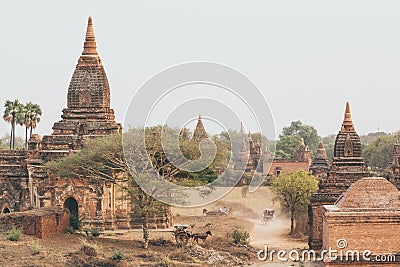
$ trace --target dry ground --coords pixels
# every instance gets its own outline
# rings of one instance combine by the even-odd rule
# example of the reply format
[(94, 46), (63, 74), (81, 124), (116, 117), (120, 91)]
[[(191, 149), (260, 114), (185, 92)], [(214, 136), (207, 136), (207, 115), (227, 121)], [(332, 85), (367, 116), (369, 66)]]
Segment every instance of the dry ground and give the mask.
[[(141, 231), (123, 231), (107, 232), (97, 238), (91, 237), (89, 238), (81, 234), (60, 234), (49, 239), (42, 240), (29, 236), (25, 236), (19, 241), (15, 242), (6, 240), (6, 235), (0, 232), (0, 266), (231, 266), (259, 264), (255, 253), (266, 244), (271, 248), (289, 249), (306, 247), (306, 239), (294, 240), (288, 238), (289, 220), (280, 211), (280, 204), (273, 201), (274, 197), (268, 188), (264, 187), (252, 194), (247, 193), (241, 188), (236, 188), (221, 200), (203, 207), (190, 209), (180, 208), (173, 208), (175, 224), (194, 224), (193, 232), (204, 232), (210, 229), (213, 235), (200, 245), (190, 244), (185, 247), (177, 246), (171, 232), (163, 231), (152, 231), (150, 235), (152, 240), (148, 250), (141, 248)], [(235, 246), (230, 235), (235, 229), (249, 231), (251, 240), (250, 247)], [(276, 221), (263, 226), (260, 221), (261, 213), (264, 208), (274, 208), (278, 211)], [(233, 209), (232, 215), (224, 216), (202, 216), (202, 209), (217, 210), (222, 205)], [(39, 243), (40, 247), (39, 254), (34, 255), (29, 247), (29, 246)], [(124, 259), (120, 261), (111, 259), (112, 255), (119, 251), (123, 253)], [(95, 247), (96, 255), (92, 255), (93, 251), (87, 248), (82, 250), (85, 243)]]

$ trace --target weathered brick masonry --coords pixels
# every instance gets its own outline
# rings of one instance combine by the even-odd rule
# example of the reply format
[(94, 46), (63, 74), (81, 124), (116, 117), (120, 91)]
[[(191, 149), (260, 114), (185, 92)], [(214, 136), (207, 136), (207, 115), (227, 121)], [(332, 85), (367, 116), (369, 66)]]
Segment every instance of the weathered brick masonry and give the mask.
[(39, 238), (47, 238), (57, 233), (62, 233), (69, 227), (70, 223), (70, 213), (68, 209), (56, 208), (48, 208), (44, 209), (40, 209), (21, 212), (11, 213), (5, 214), (0, 217), (0, 227), (2, 231), (5, 231), (15, 227), (22, 230), (26, 234), (35, 236)]

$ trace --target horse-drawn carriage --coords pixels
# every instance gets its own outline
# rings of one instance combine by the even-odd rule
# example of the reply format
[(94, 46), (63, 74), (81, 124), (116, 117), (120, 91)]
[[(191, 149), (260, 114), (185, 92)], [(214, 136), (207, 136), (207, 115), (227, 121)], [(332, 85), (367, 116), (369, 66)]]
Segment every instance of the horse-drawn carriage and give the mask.
[(264, 209), (261, 219), (261, 223), (264, 224), (265, 224), (271, 221), (275, 218), (275, 213), (274, 209)]
[(230, 214), (232, 211), (232, 209), (225, 207), (221, 207), (216, 211), (212, 210), (210, 211), (206, 209), (203, 209), (203, 214), (207, 216), (221, 216)]
[(192, 234), (191, 231), (188, 231), (188, 227), (194, 228), (193, 227), (192, 225), (184, 225), (176, 224), (175, 226), (174, 224), (174, 229), (172, 233), (174, 236), (177, 244), (187, 244), (189, 239), (190, 238)]
[(196, 243), (199, 243), (199, 239), (203, 241), (203, 244), (209, 235), (211, 236), (212, 234), (210, 230), (204, 233), (192, 233), (192, 231), (188, 231), (189, 227), (193, 228), (193, 225), (188, 225), (176, 224), (175, 226), (174, 224), (174, 229), (172, 232), (178, 245), (186, 245), (191, 237)]

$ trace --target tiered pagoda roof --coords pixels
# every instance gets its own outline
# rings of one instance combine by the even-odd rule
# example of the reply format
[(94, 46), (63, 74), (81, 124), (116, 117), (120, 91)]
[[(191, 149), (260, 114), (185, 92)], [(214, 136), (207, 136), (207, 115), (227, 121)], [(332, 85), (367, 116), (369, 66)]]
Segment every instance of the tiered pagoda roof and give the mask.
[(115, 122), (114, 110), (110, 108), (110, 89), (106, 73), (99, 55), (97, 51), (97, 46), (93, 29), (92, 18), (89, 16), (83, 52), (79, 58), (68, 88), (67, 107), (62, 112), (62, 120), (54, 124), (52, 135), (43, 136), (41, 156), (47, 160), (61, 157), (66, 155), (72, 151), (81, 149), (83, 140), (107, 135), (121, 133), (122, 129), (121, 125)]

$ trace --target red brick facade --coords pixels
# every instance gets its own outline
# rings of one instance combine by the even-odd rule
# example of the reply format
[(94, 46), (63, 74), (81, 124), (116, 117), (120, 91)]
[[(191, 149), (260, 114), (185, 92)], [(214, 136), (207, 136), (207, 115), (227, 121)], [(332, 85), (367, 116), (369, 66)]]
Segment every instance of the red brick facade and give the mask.
[[(394, 185), (389, 182), (384, 178), (372, 178), (368, 177), (360, 180), (353, 185), (349, 189), (334, 205), (325, 205), (323, 212), (323, 249), (327, 250), (330, 248), (339, 250), (337, 241), (341, 239), (346, 240), (347, 246), (343, 248), (343, 252), (356, 250), (361, 254), (367, 250), (372, 252), (371, 258), (377, 255), (393, 255), (397, 254), (397, 266), (400, 266), (400, 207), (399, 192)], [(374, 262), (364, 262), (363, 266), (379, 266)], [(330, 264), (328, 261), (326, 266), (342, 266), (347, 264), (338, 265), (338, 263)]]
[(13, 227), (20, 229), (27, 235), (34, 235), (39, 238), (48, 238), (52, 236), (57, 233), (62, 233), (69, 227), (70, 223), (70, 215), (69, 210), (60, 208), (52, 208), (48, 209), (44, 209), (13, 213), (5, 214), (0, 216), (0, 225), (3, 230), (7, 230)]

